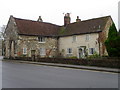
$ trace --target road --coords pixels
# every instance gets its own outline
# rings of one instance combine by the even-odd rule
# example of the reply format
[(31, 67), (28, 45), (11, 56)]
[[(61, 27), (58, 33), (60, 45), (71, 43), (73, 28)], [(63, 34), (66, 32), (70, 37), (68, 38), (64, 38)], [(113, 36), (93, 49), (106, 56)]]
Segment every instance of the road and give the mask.
[(91, 71), (85, 70), (71, 69), (59, 67), (47, 66), (39, 65), (29, 64), (21, 63), (9, 62), (3, 61), (2, 64), (2, 87), (5, 88), (118, 88), (118, 74), (113, 73), (101, 72)]

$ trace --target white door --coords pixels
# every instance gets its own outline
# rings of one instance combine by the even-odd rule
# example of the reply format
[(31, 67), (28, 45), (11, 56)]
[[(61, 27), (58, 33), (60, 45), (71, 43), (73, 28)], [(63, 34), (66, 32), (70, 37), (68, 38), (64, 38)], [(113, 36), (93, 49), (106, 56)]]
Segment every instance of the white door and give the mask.
[(84, 48), (83, 47), (79, 47), (81, 48), (78, 48), (78, 53), (77, 57), (80, 58), (84, 58), (85, 56)]

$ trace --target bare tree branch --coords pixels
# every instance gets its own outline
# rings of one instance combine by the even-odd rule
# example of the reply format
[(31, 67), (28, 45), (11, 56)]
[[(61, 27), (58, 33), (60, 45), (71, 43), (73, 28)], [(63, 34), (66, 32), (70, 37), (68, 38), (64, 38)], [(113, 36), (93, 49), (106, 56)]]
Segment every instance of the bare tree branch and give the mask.
[(4, 26), (0, 27), (0, 38), (3, 39), (4, 39), (4, 35), (6, 27), (6, 25), (2, 25)]

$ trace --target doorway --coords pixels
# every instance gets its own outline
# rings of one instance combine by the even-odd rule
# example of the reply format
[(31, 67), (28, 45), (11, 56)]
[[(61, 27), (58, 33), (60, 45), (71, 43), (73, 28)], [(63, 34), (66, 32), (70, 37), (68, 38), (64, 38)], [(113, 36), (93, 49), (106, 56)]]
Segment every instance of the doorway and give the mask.
[(79, 48), (78, 51), (79, 58), (82, 58), (83, 54), (83, 52), (82, 48)]
[(35, 59), (35, 50), (31, 50), (31, 56), (33, 62)]
[(82, 47), (78, 47), (78, 58), (85, 58), (85, 51), (86, 47), (84, 46), (80, 46)]

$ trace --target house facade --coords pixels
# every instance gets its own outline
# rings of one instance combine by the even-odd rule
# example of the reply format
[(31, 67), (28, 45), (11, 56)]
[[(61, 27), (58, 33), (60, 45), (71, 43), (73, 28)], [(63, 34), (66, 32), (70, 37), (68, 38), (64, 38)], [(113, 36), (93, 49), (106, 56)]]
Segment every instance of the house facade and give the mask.
[(38, 20), (39, 21), (35, 21), (17, 18), (10, 16), (5, 32), (5, 46), (4, 48), (5, 52), (5, 56), (6, 58), (15, 57), (56, 57), (60, 56), (65, 57), (71, 57), (84, 58), (95, 53), (99, 54), (100, 56), (107, 55), (106, 49), (104, 43), (104, 42), (107, 38), (109, 30), (109, 28), (112, 24), (113, 22), (111, 17), (109, 16), (91, 19), (89, 20), (81, 21), (78, 16), (75, 23), (70, 23), (70, 15), (68, 12), (64, 17), (64, 24), (63, 26), (59, 26), (54, 24), (43, 22), (43, 21), (40, 16)]

